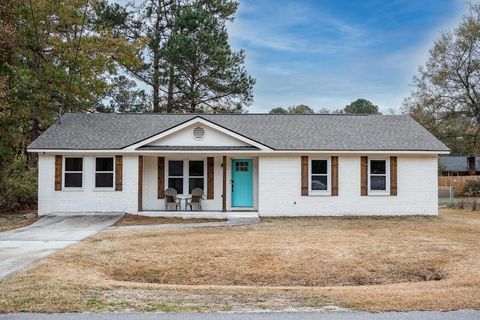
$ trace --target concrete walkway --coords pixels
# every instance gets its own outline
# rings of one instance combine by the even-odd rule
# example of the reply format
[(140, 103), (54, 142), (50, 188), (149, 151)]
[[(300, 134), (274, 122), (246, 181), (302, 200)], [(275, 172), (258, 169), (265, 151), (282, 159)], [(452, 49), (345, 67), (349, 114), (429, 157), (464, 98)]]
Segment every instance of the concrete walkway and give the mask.
[(0, 320), (82, 320), (86, 319), (91, 320), (152, 320), (156, 319), (163, 320), (266, 320), (449, 320), (453, 319), (458, 320), (475, 320), (480, 318), (480, 311), (466, 310), (461, 311), (441, 312), (394, 312), (378, 313), (356, 312), (309, 312), (287, 313), (283, 312), (263, 313), (182, 313), (177, 314), (167, 313), (95, 313), (59, 314), (10, 314), (0, 315)]
[(45, 216), (33, 224), (25, 227), (0, 233), (0, 279), (31, 264), (53, 253), (58, 250), (80, 241), (99, 232), (115, 223), (122, 215), (84, 215), (80, 216)]

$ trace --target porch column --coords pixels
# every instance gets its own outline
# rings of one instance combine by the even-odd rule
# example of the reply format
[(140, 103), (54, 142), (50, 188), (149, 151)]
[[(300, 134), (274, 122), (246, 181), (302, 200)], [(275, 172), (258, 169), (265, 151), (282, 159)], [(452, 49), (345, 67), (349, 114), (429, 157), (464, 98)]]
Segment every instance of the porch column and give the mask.
[(143, 202), (142, 204), (143, 198), (143, 156), (139, 155), (141, 156), (138, 156), (138, 210), (139, 212), (143, 210)]
[(227, 157), (225, 156), (223, 156), (223, 163), (222, 165), (223, 169), (223, 173), (222, 200), (222, 212), (226, 212), (226, 204), (227, 186)]

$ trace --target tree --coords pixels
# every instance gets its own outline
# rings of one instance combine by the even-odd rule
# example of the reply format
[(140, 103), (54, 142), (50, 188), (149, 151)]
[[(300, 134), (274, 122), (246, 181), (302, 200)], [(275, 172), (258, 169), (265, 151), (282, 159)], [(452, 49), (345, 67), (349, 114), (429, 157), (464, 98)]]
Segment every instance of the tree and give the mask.
[(98, 111), (103, 112), (135, 113), (139, 113), (148, 111), (149, 107), (147, 96), (144, 90), (136, 89), (137, 85), (135, 81), (130, 79), (123, 75), (114, 77), (112, 83), (109, 87), (107, 95), (109, 97), (108, 105), (99, 107)]
[(5, 168), (6, 164), (11, 162), (11, 160), (18, 150), (17, 148), (21, 141), (22, 133), (18, 125), (22, 117), (23, 110), (16, 108), (9, 103), (9, 97), (10, 93), (9, 84), (11, 73), (10, 66), (16, 60), (15, 55), (18, 49), (16, 45), (17, 35), (15, 28), (14, 0), (8, 0), (0, 2), (0, 93), (0, 168)]
[[(54, 0), (4, 0), (0, 4), (0, 204), (7, 197), (11, 199), (35, 199), (29, 191), (34, 190), (36, 156), (32, 154), (26, 155), (26, 148), (29, 143), (40, 135), (43, 130), (54, 122), (58, 115), (65, 111), (78, 112), (94, 112), (110, 90), (109, 77), (117, 72), (118, 65), (116, 61), (128, 61), (132, 63), (137, 59), (139, 47), (136, 42), (128, 41), (114, 32), (107, 24), (98, 24), (100, 10), (106, 4), (106, 0), (75, 0), (62, 2)], [(29, 181), (31, 188), (26, 188), (25, 181)], [(25, 161), (28, 157), (28, 166)]]
[(237, 111), (252, 102), (252, 88), (255, 81), (245, 73), (244, 63), (245, 55), (243, 51), (233, 53), (228, 44), (228, 34), (225, 27), (226, 21), (232, 21), (239, 3), (231, 0), (147, 0), (119, 24), (124, 33), (133, 39), (144, 39), (145, 46), (141, 56), (143, 61), (141, 66), (124, 65), (125, 70), (152, 88), (153, 112), (202, 112)]
[(15, 103), (19, 104), (25, 102), (30, 107), (30, 140), (36, 139), (43, 128), (51, 124), (59, 110), (66, 112), (85, 111), (94, 111), (108, 90), (108, 75), (116, 72), (117, 67), (116, 60), (132, 61), (136, 59), (139, 48), (137, 44), (126, 41), (123, 37), (116, 36), (106, 25), (98, 24), (98, 13), (106, 0), (75, 1), (61, 2), (53, 0), (33, 0), (22, 2), (16, 8), (16, 30), (18, 34), (19, 56), (19, 63), (15, 64), (15, 76), (11, 81), (23, 89), (21, 96), (17, 95)]
[(404, 100), (403, 112), (408, 114), (414, 119), (425, 127), (434, 135), (448, 146), (453, 154), (468, 154), (472, 153), (472, 149), (475, 144), (475, 131), (473, 130), (472, 121), (468, 116), (460, 113), (456, 113), (440, 114), (435, 111), (436, 109), (431, 107), (432, 101), (416, 100), (417, 97), (411, 97)]
[(443, 33), (429, 52), (428, 59), (424, 66), (420, 67), (414, 78), (415, 89), (409, 98), (405, 100), (404, 109), (451, 147), (453, 152), (479, 153), (480, 103), (480, 93), (478, 88), (480, 84), (480, 4), (471, 4), (468, 14), (464, 15), (459, 26), (452, 31)]
[(315, 113), (313, 109), (306, 105), (300, 104), (301, 105), (291, 106), (286, 109), (281, 107), (277, 107), (270, 110), (269, 113), (272, 114), (313, 114)]
[(345, 113), (360, 114), (379, 114), (378, 106), (375, 105), (371, 102), (365, 99), (357, 99), (345, 107), (344, 110)]
[(319, 114), (330, 114), (333, 112), (329, 109), (324, 107), (322, 109), (321, 107), (318, 111)]
[(279, 107), (277, 107), (272, 109), (268, 112), (271, 114), (285, 114), (289, 112), (284, 108), (280, 107)]
[(288, 113), (293, 114), (313, 114), (315, 113), (313, 109), (306, 105), (300, 104), (301, 105), (292, 106), (287, 108)]
[(174, 83), (179, 93), (177, 102), (182, 110), (193, 113), (197, 111), (222, 112), (242, 111), (243, 106), (250, 104), (253, 99), (252, 91), (255, 81), (248, 75), (244, 66), (245, 55), (244, 51), (233, 52), (228, 43), (228, 35), (224, 21), (213, 15), (200, 2), (193, 5), (179, 8), (174, 25), (175, 32), (169, 40), (166, 47), (167, 62), (175, 67)]
[(286, 109), (281, 107), (274, 108), (269, 111), (269, 113), (274, 114), (287, 114), (285, 113), (292, 114), (314, 114), (315, 112), (312, 108), (306, 105), (300, 104), (301, 105), (291, 106)]

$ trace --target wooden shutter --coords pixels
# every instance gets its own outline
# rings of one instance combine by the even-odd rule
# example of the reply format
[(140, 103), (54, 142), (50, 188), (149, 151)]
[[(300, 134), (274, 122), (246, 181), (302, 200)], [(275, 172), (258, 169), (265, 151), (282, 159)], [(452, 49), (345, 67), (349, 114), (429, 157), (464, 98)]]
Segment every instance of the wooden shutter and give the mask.
[(331, 159), (331, 196), (338, 196), (338, 156), (332, 156)]
[(118, 155), (116, 156), (115, 157), (115, 191), (122, 191), (123, 185), (123, 156), (119, 155)]
[(366, 156), (362, 156), (361, 159), (361, 185), (361, 196), (367, 196), (368, 194), (368, 157)]
[(214, 199), (214, 157), (208, 157), (207, 160), (207, 199)]
[(301, 196), (308, 196), (308, 156), (302, 156), (301, 159)]
[(62, 156), (60, 155), (55, 155), (55, 179), (54, 181), (55, 185), (54, 190), (57, 191), (61, 191), (62, 189)]
[(397, 196), (397, 157), (395, 156), (391, 156), (390, 159), (390, 195), (393, 196)]
[(157, 168), (158, 168), (157, 173), (157, 198), (160, 199), (164, 199), (165, 195), (164, 196), (165, 188), (165, 158), (163, 157), (158, 157), (158, 161)]
[(138, 210), (139, 212), (143, 210), (143, 156), (139, 155), (138, 158)]

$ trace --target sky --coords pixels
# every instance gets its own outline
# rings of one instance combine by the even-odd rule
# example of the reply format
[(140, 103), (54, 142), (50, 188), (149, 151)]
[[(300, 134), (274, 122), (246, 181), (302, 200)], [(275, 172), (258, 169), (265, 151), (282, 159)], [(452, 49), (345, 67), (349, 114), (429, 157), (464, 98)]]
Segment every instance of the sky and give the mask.
[(246, 109), (250, 112), (266, 112), (275, 107), (286, 107), (303, 103), (317, 110), (324, 108), (332, 110), (341, 108), (358, 98), (364, 98), (373, 102), (384, 112), (393, 109), (399, 112), (403, 99), (408, 96), (412, 88), (412, 77), (420, 65), (425, 63), (429, 49), (441, 33), (456, 27), (469, 6), (462, 0), (284, 0), (239, 0), (240, 4), (234, 22), (228, 25), (231, 46), (236, 50), (244, 49), (246, 53), (246, 66), (250, 75), (256, 79), (253, 104)]

